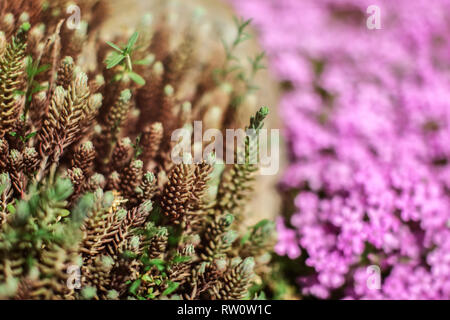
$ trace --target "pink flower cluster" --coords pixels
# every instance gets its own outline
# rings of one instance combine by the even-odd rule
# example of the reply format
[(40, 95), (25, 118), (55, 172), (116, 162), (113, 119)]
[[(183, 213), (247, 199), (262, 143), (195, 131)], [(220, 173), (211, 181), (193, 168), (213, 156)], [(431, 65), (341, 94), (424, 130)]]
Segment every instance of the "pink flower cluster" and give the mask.
[[(293, 259), (301, 255), (306, 265), (312, 268), (312, 274), (300, 276), (299, 283), (302, 293), (322, 298), (338, 297), (353, 299), (450, 299), (450, 19), (450, 0), (301, 0), (233, 0), (236, 10), (246, 17), (251, 17), (270, 60), (270, 67), (281, 80), (290, 82), (292, 89), (282, 99), (280, 110), (291, 155), (292, 162), (283, 180), (284, 187), (299, 190), (295, 200), (296, 211), (290, 218), (278, 220), (279, 240), (276, 251)], [(381, 29), (369, 30), (366, 25), (369, 14), (366, 9), (373, 4), (380, 7)], [(372, 264), (381, 269), (381, 288), (369, 287), (367, 268)]]

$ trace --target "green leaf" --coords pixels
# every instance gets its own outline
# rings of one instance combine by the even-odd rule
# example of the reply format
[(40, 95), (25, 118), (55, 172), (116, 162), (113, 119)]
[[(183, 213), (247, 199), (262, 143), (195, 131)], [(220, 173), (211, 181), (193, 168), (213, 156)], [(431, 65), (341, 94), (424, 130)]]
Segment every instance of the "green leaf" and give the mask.
[(235, 56), (231, 54), (227, 56), (228, 60), (233, 61), (239, 62), (239, 59)]
[(265, 52), (262, 52), (259, 54), (253, 59), (249, 57), (248, 59), (252, 66), (253, 72), (254, 73), (255, 73), (260, 70), (265, 69), (266, 69), (266, 67), (262, 62), (261, 64), (262, 58), (263, 60), (265, 56)]
[(241, 239), (240, 243), (242, 244), (240, 245), (243, 245), (250, 239), (251, 233), (252, 232), (247, 232)]
[(123, 73), (119, 73), (115, 75), (114, 76), (112, 81), (114, 82), (117, 82), (121, 80), (123, 77)]
[[(253, 228), (255, 230), (259, 229), (272, 222), (267, 219), (264, 219), (262, 220), (256, 224)], [(267, 109), (263, 109), (259, 111), (263, 114), (267, 114), (268, 113), (268, 109), (266, 110)]]
[(16, 137), (17, 135), (17, 133), (15, 132), (9, 132), (9, 135), (13, 137)]
[(86, 287), (81, 290), (81, 293), (84, 299), (90, 300), (94, 298), (95, 297), (97, 293), (96, 292), (96, 288), (94, 287)]
[(94, 205), (94, 194), (92, 193), (87, 193), (80, 198), (72, 212), (71, 219), (72, 217), (72, 222), (76, 224), (81, 224), (84, 220), (86, 216), (91, 210)]
[(263, 107), (261, 107), (258, 113), (259, 113), (262, 118), (264, 119), (269, 113), (269, 108), (265, 106)]
[(119, 47), (113, 43), (108, 41), (106, 43), (110, 46), (116, 50), (121, 53), (123, 53), (123, 50)]
[(128, 73), (130, 77), (133, 81), (139, 85), (145, 85), (146, 82), (145, 81), (141, 76), (134, 72), (130, 72)]
[(260, 87), (255, 85), (250, 85), (252, 84), (248, 85), (247, 89), (252, 92), (257, 91), (261, 88)]
[(152, 266), (160, 265), (164, 265), (166, 263), (163, 260), (159, 259), (151, 259), (146, 261), (146, 264)]
[(245, 78), (246, 76), (244, 72), (241, 72), (237, 74), (236, 78), (242, 81), (244, 81), (247, 79)]
[(256, 295), (255, 300), (267, 300), (267, 298), (265, 292), (261, 291), (263, 292), (260, 292), (260, 293)]
[(135, 157), (138, 158), (141, 154), (142, 156), (143, 151), (143, 148), (139, 146), (138, 146), (136, 150), (136, 154)]
[(38, 68), (37, 69), (35, 75), (38, 75), (48, 70), (48, 68), (49, 70), (51, 66), (48, 64), (44, 65), (43, 65)]
[(31, 56), (27, 56), (26, 59), (25, 64), (26, 62), (26, 71), (28, 78), (32, 78), (35, 72), (35, 69), (33, 63), (33, 58)]
[(69, 210), (65, 209), (61, 209), (59, 212), (59, 214), (61, 217), (65, 217), (69, 216), (71, 212)]
[(149, 260), (147, 264), (150, 266), (154, 266), (160, 271), (166, 270), (165, 269), (165, 262), (163, 260), (159, 259), (151, 259), (153, 260)]
[(14, 214), (16, 211), (16, 210), (13, 204), (12, 205), (11, 203), (7, 205), (7, 210), (8, 210), (10, 214)]
[(188, 256), (176, 255), (178, 256), (175, 256), (172, 262), (175, 264), (178, 264), (190, 261), (192, 257)]
[(234, 42), (234, 46), (236, 46), (250, 39), (251, 39), (251, 35), (246, 33), (242, 33), (244, 34), (241, 34), (239, 38)]
[(147, 299), (153, 299), (157, 296), (154, 293), (153, 287), (152, 287), (147, 290), (148, 296), (147, 294)]
[(122, 62), (125, 58), (125, 56), (121, 54), (114, 52), (110, 54), (110, 56), (105, 60), (107, 69), (110, 69), (116, 66)]
[(151, 282), (152, 280), (149, 276), (148, 274), (144, 274), (142, 277), (142, 280), (146, 282)]
[(27, 141), (37, 135), (37, 131), (30, 133), (27, 135), (26, 134), (25, 141)]
[(59, 201), (63, 201), (67, 199), (73, 192), (73, 186), (70, 179), (65, 178), (61, 178), (57, 180), (53, 192), (54, 190), (54, 200)]
[(176, 282), (173, 282), (169, 281), (169, 285), (168, 288), (163, 291), (162, 296), (166, 296), (172, 293), (179, 287), (180, 283)]
[[(47, 89), (47, 86), (42, 86), (38, 85), (31, 90), (31, 94), (32, 94), (34, 94), (46, 89)], [(31, 95), (30, 96), (29, 98), (31, 98)]]
[(138, 38), (139, 34), (138, 32), (135, 32), (130, 38), (127, 45), (125, 49), (126, 52), (129, 53), (135, 44)]
[(152, 62), (152, 60), (147, 58), (148, 59), (144, 59), (136, 61), (132, 64), (136, 65), (150, 65)]
[(138, 294), (137, 293), (137, 289), (138, 290), (141, 284), (141, 279), (138, 279), (134, 281), (131, 285), (129, 289), (129, 292), (134, 295)]
[(137, 258), (137, 254), (131, 251), (127, 250), (125, 250), (122, 255), (123, 258), (128, 260), (132, 259), (136, 259)]
[(227, 69), (226, 71), (227, 73), (231, 73), (237, 71), (241, 69), (241, 66), (235, 65), (237, 66), (233, 66)]
[(21, 26), (21, 30), (25, 31), (23, 32), (28, 32), (30, 30), (31, 26), (32, 25), (28, 22), (24, 22)]
[(252, 21), (252, 19), (250, 19), (243, 21), (243, 22), (239, 27), (239, 31), (242, 32)]
[(26, 95), (26, 92), (25, 92), (21, 90), (15, 90), (14, 93), (15, 95), (19, 95), (22, 96)]

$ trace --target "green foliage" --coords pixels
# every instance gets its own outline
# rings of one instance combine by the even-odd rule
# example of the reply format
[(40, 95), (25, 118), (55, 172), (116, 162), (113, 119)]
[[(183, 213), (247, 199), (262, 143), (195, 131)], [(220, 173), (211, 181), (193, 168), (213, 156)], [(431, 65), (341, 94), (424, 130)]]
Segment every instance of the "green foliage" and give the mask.
[(225, 44), (225, 49), (227, 54), (230, 58), (229, 59), (233, 60), (237, 60), (237, 58), (233, 56), (232, 57), (232, 52), (238, 45), (251, 38), (251, 36), (247, 31), (247, 29), (251, 23), (252, 19), (245, 20), (237, 17), (234, 17), (234, 22), (237, 29), (237, 34), (232, 44), (231, 48), (230, 48), (226, 45)]
[(40, 61), (38, 59), (34, 62), (32, 56), (27, 56), (26, 63), (27, 85), (27, 90), (25, 94), (26, 99), (25, 102), (24, 114), (23, 118), (26, 119), (32, 101), (33, 95), (37, 93), (47, 89), (47, 86), (41, 86), (36, 80), (35, 82), (35, 77), (47, 71), (51, 66), (47, 64), (39, 66)]
[[(251, 22), (251, 19), (247, 20), (243, 20), (236, 17), (234, 19), (235, 25), (237, 29), (237, 33), (230, 46), (223, 38), (222, 43), (225, 50), (226, 55), (226, 59), (222, 68), (215, 70), (216, 81), (219, 82), (224, 81), (227, 76), (233, 72), (241, 70), (241, 66), (238, 64), (239, 60), (235, 53), (236, 48), (241, 44), (252, 37), (250, 35), (247, 31), (247, 29)], [(235, 64), (232, 63), (235, 62)]]
[(73, 210), (71, 216), (71, 221), (77, 225), (81, 225), (81, 224), (86, 217), (86, 214), (92, 210), (94, 206), (95, 202), (95, 197), (93, 193), (88, 193), (84, 195), (79, 199), (77, 204)]
[(245, 20), (235, 17), (234, 20), (237, 31), (236, 36), (230, 45), (224, 40), (222, 40), (226, 55), (225, 61), (222, 67), (214, 71), (215, 81), (218, 83), (226, 82), (229, 77), (233, 75), (235, 79), (243, 83), (245, 88), (244, 92), (233, 92), (231, 105), (236, 108), (244, 101), (247, 95), (260, 89), (255, 83), (255, 78), (258, 72), (266, 68), (262, 61), (265, 57), (265, 52), (258, 53), (255, 57), (248, 57), (248, 61), (250, 65), (250, 74), (246, 71), (245, 67), (241, 64), (236, 52), (237, 48), (243, 43), (251, 38), (251, 36), (248, 31), (248, 27), (250, 26), (252, 19)]
[(171, 294), (175, 291), (176, 291), (180, 284), (181, 283), (169, 281), (168, 283), (168, 287), (163, 291), (161, 295), (164, 296), (170, 295)]
[(137, 292), (141, 284), (142, 279), (138, 279), (136, 280), (130, 285), (129, 292), (134, 295), (137, 295)]
[(267, 107), (262, 107), (256, 114), (256, 115), (251, 117), (250, 122), (250, 126), (247, 128), (252, 129), (258, 131), (255, 133), (258, 133), (260, 129), (264, 126), (264, 121), (267, 116), (269, 113), (269, 108)]
[(28, 32), (30, 30), (31, 26), (32, 25), (28, 22), (25, 22), (21, 25), (20, 30), (24, 32)]

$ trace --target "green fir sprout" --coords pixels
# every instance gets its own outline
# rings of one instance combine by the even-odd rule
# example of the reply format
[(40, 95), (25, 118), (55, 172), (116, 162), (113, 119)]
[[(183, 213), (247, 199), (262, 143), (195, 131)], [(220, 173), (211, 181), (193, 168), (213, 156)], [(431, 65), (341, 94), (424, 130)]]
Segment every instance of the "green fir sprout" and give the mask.
[(218, 83), (225, 81), (226, 78), (232, 74), (235, 74), (235, 78), (243, 83), (246, 89), (245, 94), (233, 93), (232, 101), (231, 105), (236, 108), (243, 102), (247, 94), (257, 91), (259, 87), (255, 85), (254, 80), (257, 73), (261, 70), (266, 69), (266, 67), (263, 63), (263, 59), (265, 58), (265, 52), (258, 53), (254, 58), (248, 57), (248, 60), (252, 70), (248, 76), (247, 73), (240, 63), (240, 59), (236, 56), (235, 52), (238, 46), (252, 37), (247, 30), (253, 20), (251, 19), (246, 20), (235, 17), (234, 20), (237, 30), (237, 34), (231, 44), (228, 44), (223, 38), (222, 41), (226, 55), (226, 58), (222, 67), (214, 71), (215, 81)]
[(171, 294), (172, 293), (179, 287), (180, 283), (176, 282), (168, 281), (168, 287), (163, 291), (162, 296), (166, 296)]
[(144, 150), (142, 146), (141, 145), (141, 139), (142, 135), (140, 133), (136, 138), (135, 142), (132, 146), (134, 150), (134, 158), (132, 159), (137, 159), (143, 154)]
[(25, 121), (28, 112), (31, 104), (33, 95), (46, 89), (46, 86), (42, 86), (35, 80), (35, 77), (42, 73), (47, 71), (51, 67), (48, 64), (40, 66), (39, 64), (39, 60), (33, 61), (33, 58), (31, 56), (27, 56), (26, 61), (25, 59), (26, 67), (27, 81), (26, 92), (18, 90), (16, 94), (20, 95), (25, 96), (25, 105), (23, 119)]
[(32, 138), (37, 135), (37, 131), (33, 132), (30, 133), (24, 136), (16, 134), (18, 133), (13, 131), (8, 133), (10, 134), (9, 135), (13, 137), (17, 137), (18, 136), (23, 143), (25, 143), (29, 141)]
[(242, 68), (238, 65), (232, 65), (232, 62), (239, 62), (239, 58), (235, 56), (235, 51), (238, 46), (242, 43), (251, 38), (251, 35), (246, 31), (252, 20), (253, 19), (243, 20), (236, 17), (234, 19), (237, 28), (237, 32), (236, 36), (231, 45), (227, 43), (223, 38), (222, 43), (224, 47), (226, 55), (226, 59), (222, 68), (215, 70), (216, 80), (217, 81), (226, 77), (230, 74)]
[(123, 65), (125, 68), (125, 72), (118, 74), (115, 78), (117, 81), (122, 79), (126, 73), (136, 84), (141, 85), (145, 85), (145, 80), (138, 74), (133, 71), (133, 64), (142, 65), (149, 64), (150, 60), (146, 59), (133, 62), (131, 57), (133, 50), (136, 50), (135, 45), (139, 35), (136, 31), (130, 38), (126, 46), (122, 48), (113, 43), (108, 41), (107, 44), (115, 50), (110, 55), (105, 61), (107, 69), (111, 69), (119, 65)]

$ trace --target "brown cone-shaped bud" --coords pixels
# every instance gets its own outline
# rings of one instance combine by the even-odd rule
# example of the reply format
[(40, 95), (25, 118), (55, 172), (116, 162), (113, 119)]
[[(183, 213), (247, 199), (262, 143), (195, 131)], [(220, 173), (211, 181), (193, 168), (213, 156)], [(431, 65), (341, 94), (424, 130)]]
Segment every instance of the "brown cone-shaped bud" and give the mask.
[(23, 166), (23, 156), (18, 150), (14, 149), (10, 151), (8, 162), (8, 167), (11, 180), (12, 184), (17, 192), (22, 195), (24, 191), (25, 185), (25, 180), (22, 172)]
[(57, 78), (56, 85), (62, 87), (67, 90), (72, 82), (74, 73), (74, 66), (75, 68), (74, 62), (72, 57), (68, 56), (62, 62), (58, 70), (57, 74)]
[(150, 200), (154, 197), (158, 190), (158, 188), (156, 178), (153, 173), (149, 172), (147, 172), (143, 177), (141, 185), (137, 188), (137, 197), (140, 202), (144, 202), (145, 201)]
[(90, 178), (87, 184), (86, 189), (87, 191), (92, 192), (98, 189), (102, 189), (105, 187), (106, 183), (105, 177), (101, 174), (97, 173), (94, 173)]
[(37, 171), (40, 163), (40, 157), (35, 148), (31, 147), (27, 147), (24, 151), (23, 162), (23, 170), (29, 175), (30, 175)]
[(107, 190), (114, 190), (118, 191), (120, 188), (120, 176), (118, 172), (117, 171), (113, 171), (109, 176), (107, 182)]
[(0, 171), (4, 171), (7, 166), (8, 162), (9, 146), (9, 145), (6, 139), (2, 138), (0, 138)]
[(225, 273), (223, 278), (214, 286), (209, 290), (212, 299), (229, 300), (238, 300), (243, 299), (246, 295), (251, 281), (254, 276), (254, 271), (255, 263), (253, 258), (247, 258), (236, 265), (231, 265)]
[(168, 232), (166, 228), (160, 228), (156, 233), (154, 237), (152, 237), (148, 246), (148, 252), (147, 252), (150, 259), (155, 259), (159, 257), (165, 253), (167, 247), (168, 241)]
[(199, 209), (202, 205), (202, 200), (205, 194), (207, 188), (207, 184), (210, 179), (210, 175), (213, 169), (212, 165), (205, 161), (201, 163), (195, 165), (194, 173), (195, 177), (192, 196), (193, 196), (193, 200), (195, 209)]
[(89, 178), (91, 174), (96, 154), (94, 147), (91, 141), (86, 141), (78, 147), (73, 155), (71, 162), (71, 167), (78, 168), (82, 170), (85, 178)]
[(114, 136), (116, 135), (126, 118), (130, 108), (131, 90), (127, 89), (121, 92), (119, 97), (112, 107), (108, 113), (106, 117), (106, 121), (105, 122), (107, 130)]
[(163, 213), (170, 218), (174, 223), (181, 223), (181, 218), (190, 212), (191, 208), (192, 191), (194, 175), (193, 174), (193, 166), (188, 164), (179, 164), (172, 169), (168, 177), (169, 180), (165, 186), (162, 194), (161, 205)]
[(190, 62), (192, 62), (192, 56), (194, 45), (194, 40), (192, 35), (188, 35), (184, 40), (182, 44), (171, 54), (165, 59), (165, 64), (168, 68), (168, 72), (165, 73), (165, 83), (170, 83), (177, 89), (186, 71), (190, 66)]
[(158, 61), (153, 66), (150, 77), (147, 80), (145, 86), (138, 90), (136, 102), (137, 102), (137, 105), (141, 111), (141, 117), (139, 122), (138, 127), (141, 131), (152, 119), (155, 119), (159, 117), (163, 85), (163, 81), (164, 67), (162, 63)]
[(134, 160), (126, 167), (122, 170), (120, 184), (120, 191), (122, 195), (129, 199), (135, 197), (135, 192), (136, 188), (140, 185), (142, 177), (143, 167), (143, 162), (140, 160)]
[(164, 87), (164, 93), (162, 99), (161, 112), (159, 117), (159, 121), (163, 124), (164, 129), (163, 136), (163, 143), (162, 147), (164, 151), (170, 146), (170, 140), (172, 132), (176, 129), (178, 125), (177, 112), (176, 113), (177, 108), (174, 87), (169, 84)]
[(171, 31), (167, 24), (168, 19), (167, 15), (162, 17), (159, 25), (155, 34), (154, 35), (152, 43), (150, 48), (150, 52), (154, 53), (157, 60), (164, 61), (168, 54), (170, 50), (170, 39), (171, 39), (170, 35)]
[(67, 170), (67, 174), (71, 181), (73, 186), (74, 191), (69, 200), (71, 202), (77, 198), (83, 190), (84, 185), (85, 181), (85, 177), (81, 168), (73, 167), (75, 168), (69, 169)]
[(127, 137), (120, 140), (115, 147), (112, 154), (111, 161), (111, 165), (114, 170), (119, 171), (126, 165), (129, 160), (130, 159), (133, 148), (133, 146), (130, 138)]

